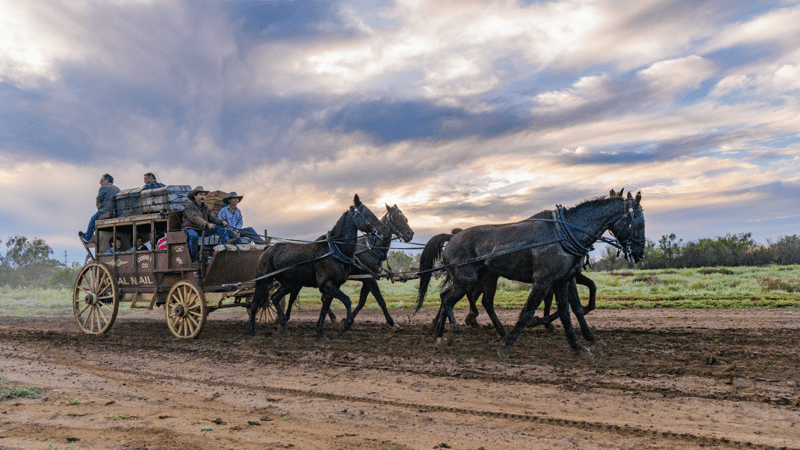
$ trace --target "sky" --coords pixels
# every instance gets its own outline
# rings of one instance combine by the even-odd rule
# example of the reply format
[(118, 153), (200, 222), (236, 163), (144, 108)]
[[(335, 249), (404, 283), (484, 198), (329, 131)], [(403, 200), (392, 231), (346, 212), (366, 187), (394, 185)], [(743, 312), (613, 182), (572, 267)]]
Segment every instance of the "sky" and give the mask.
[(86, 255), (77, 236), (94, 212), (99, 177), (110, 172), (121, 190), (141, 186), (144, 172), (155, 172), (163, 183), (241, 193), (245, 224), (278, 237), (312, 240), (330, 229), (358, 195), (379, 217), (387, 204), (400, 206), (416, 233), (415, 244), (455, 227), (518, 221), (559, 204), (570, 206), (621, 188), (641, 193), (649, 240), (672, 233), (685, 241), (750, 232), (762, 244), (800, 231), (800, 1), (646, 1), (633, 2), (603, 1), (402, 1), (0, 0), (0, 190), (0, 249), (14, 235), (43, 238), (55, 251), (54, 259), (83, 262)]

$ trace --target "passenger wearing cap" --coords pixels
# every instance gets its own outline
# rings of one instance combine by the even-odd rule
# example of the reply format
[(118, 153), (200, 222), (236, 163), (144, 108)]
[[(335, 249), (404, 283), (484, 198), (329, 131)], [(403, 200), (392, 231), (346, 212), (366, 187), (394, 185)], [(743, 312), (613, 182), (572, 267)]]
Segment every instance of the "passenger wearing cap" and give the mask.
[(238, 205), (244, 197), (234, 192), (232, 192), (222, 199), (226, 206), (221, 209), (219, 213), (220, 218), (226, 220), (231, 228), (228, 232), (233, 235), (230, 243), (242, 244), (241, 236), (249, 238), (254, 242), (262, 245), (265, 241), (251, 227), (243, 228), (243, 218), (241, 210)]
[(192, 262), (198, 262), (197, 245), (200, 237), (205, 230), (205, 236), (216, 234), (219, 236), (220, 242), (224, 242), (229, 238), (225, 228), (229, 225), (226, 220), (218, 218), (216, 214), (205, 203), (206, 195), (210, 192), (206, 190), (201, 186), (197, 186), (186, 195), (190, 201), (184, 207), (182, 224), (182, 228), (187, 233), (189, 250)]

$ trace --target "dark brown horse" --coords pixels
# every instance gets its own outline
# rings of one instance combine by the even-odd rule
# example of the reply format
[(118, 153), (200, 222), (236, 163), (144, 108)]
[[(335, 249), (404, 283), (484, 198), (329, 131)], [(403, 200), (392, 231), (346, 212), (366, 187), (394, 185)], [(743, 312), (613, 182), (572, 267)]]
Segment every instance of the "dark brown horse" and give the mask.
[[(375, 276), (379, 275), (382, 270), (382, 262), (386, 260), (390, 248), (391, 242), (394, 238), (400, 239), (407, 243), (413, 239), (414, 232), (408, 224), (407, 219), (397, 205), (390, 207), (386, 205), (386, 212), (380, 220), (387, 228), (389, 232), (384, 238), (379, 238), (374, 234), (367, 235), (359, 237), (355, 255), (357, 259), (351, 270), (351, 277), (358, 277), (357, 280), (362, 282), (359, 301), (353, 312), (353, 320), (363, 307), (370, 293), (375, 297), (385, 316), (387, 324), (395, 331), (401, 331), (402, 327), (395, 323), (388, 310)], [(298, 295), (300, 288), (290, 293), (290, 299), (285, 313), (288, 321), (292, 306)], [(328, 314), (332, 322), (336, 322), (335, 314), (330, 310)]]
[[(265, 249), (259, 260), (258, 276), (253, 299), (250, 304), (250, 314), (249, 329), (252, 336), (256, 334), (255, 324), (256, 312), (271, 299), (276, 310), (281, 327), (285, 329), (287, 320), (279, 301), (288, 293), (296, 291), (303, 287), (317, 287), (322, 294), (322, 307), (317, 325), (317, 334), (320, 339), (324, 339), (324, 320), (333, 298), (340, 299), (347, 311), (347, 316), (342, 325), (342, 329), (348, 329), (353, 321), (350, 298), (340, 290), (340, 286), (348, 279), (356, 248), (358, 231), (374, 234), (381, 239), (388, 235), (389, 231), (355, 194), (354, 203), (340, 218), (324, 240), (306, 244), (290, 243), (279, 243)], [(270, 291), (274, 282), (280, 283), (277, 289), (270, 297)]]
[[(437, 248), (442, 257), (447, 276), (446, 288), (441, 294), (443, 312), (437, 324), (436, 337), (439, 344), (443, 336), (445, 317), (452, 317), (452, 306), (466, 295), (484, 294), (483, 305), (502, 338), (498, 351), (501, 358), (507, 359), (510, 348), (533, 317), (538, 306), (548, 293), (552, 291), (557, 301), (558, 313), (570, 347), (576, 352), (590, 354), (589, 350), (578, 342), (569, 317), (569, 297), (570, 281), (581, 271), (581, 263), (593, 243), (608, 229), (617, 238), (619, 247), (625, 251), (626, 259), (640, 261), (644, 254), (644, 216), (640, 205), (641, 195), (624, 197), (612, 190), (610, 196), (586, 201), (572, 208), (559, 207), (556, 211), (544, 211), (520, 222), (510, 224), (475, 226), (454, 235), (442, 251), (442, 241), (431, 240), (426, 247)], [(500, 277), (532, 284), (531, 291), (514, 328), (507, 334), (493, 310), (493, 297), (497, 281)], [(426, 293), (437, 251), (423, 252), (420, 268), (419, 309)], [(576, 296), (572, 306), (580, 306)], [(584, 336), (591, 340), (592, 335), (584, 332)], [(584, 318), (578, 314), (579, 322)]]

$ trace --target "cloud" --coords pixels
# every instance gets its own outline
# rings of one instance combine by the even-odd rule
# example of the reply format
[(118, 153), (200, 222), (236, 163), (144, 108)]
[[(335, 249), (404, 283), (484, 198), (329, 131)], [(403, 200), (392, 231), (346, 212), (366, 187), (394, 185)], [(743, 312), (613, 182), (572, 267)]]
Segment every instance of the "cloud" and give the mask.
[[(280, 236), (314, 238), (330, 227), (358, 193), (372, 209), (397, 202), (421, 237), (457, 226), (518, 220), (559, 203), (570, 205), (624, 186), (644, 186), (649, 230), (677, 232), (672, 225), (683, 219), (700, 233), (746, 228), (731, 211), (768, 211), (796, 198), (799, 50), (796, 5), (732, 4), (716, 2), (646, 1), (621, 8), (613, 1), (499, 2), (469, 1), (416, 2), (204, 1), (0, 2), (0, 189), (32, 202), (23, 217), (10, 205), (0, 206), (0, 236), (23, 230), (68, 247), (91, 213), (99, 174), (112, 171), (120, 187), (138, 186), (143, 172), (154, 171), (168, 184), (200, 185), (245, 193), (246, 222)], [(775, 234), (769, 222), (758, 222), (760, 232)], [(778, 186), (771, 197), (756, 187)], [(712, 221), (691, 214), (715, 214)], [(58, 230), (47, 217), (59, 217)]]

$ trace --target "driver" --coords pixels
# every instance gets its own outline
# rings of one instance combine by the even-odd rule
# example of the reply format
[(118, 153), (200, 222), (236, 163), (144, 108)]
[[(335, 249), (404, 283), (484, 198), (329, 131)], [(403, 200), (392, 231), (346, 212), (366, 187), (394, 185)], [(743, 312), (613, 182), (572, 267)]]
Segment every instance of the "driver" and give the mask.
[(223, 243), (229, 238), (225, 228), (229, 225), (226, 220), (218, 218), (216, 214), (205, 203), (206, 195), (210, 192), (206, 190), (201, 186), (197, 186), (186, 195), (190, 201), (184, 206), (182, 225), (182, 229), (187, 233), (190, 256), (193, 263), (198, 261), (197, 247), (199, 238), (204, 232), (206, 236), (210, 235), (217, 234), (221, 243)]

